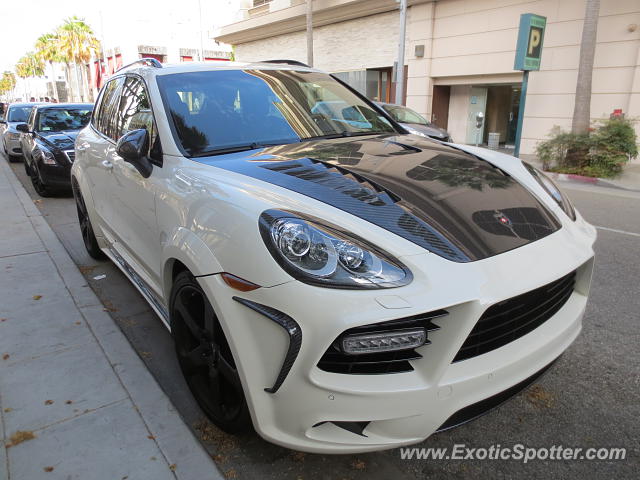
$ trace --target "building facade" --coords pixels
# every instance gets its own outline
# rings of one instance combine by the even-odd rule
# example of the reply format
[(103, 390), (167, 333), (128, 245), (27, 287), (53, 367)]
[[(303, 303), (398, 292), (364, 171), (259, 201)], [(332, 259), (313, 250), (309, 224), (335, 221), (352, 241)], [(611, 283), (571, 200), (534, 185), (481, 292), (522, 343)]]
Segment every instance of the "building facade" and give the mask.
[[(546, 138), (555, 125), (569, 130), (573, 113), (579, 54), (586, 0), (409, 0), (406, 31), (405, 67), (406, 77), (405, 98), (400, 101), (449, 131), (457, 143), (476, 143), (475, 117), (478, 111), (486, 114), (481, 140), (485, 144), (489, 133), (500, 133), (500, 143), (508, 148), (514, 144), (523, 72), (513, 70), (520, 14), (533, 13), (547, 17), (541, 68), (530, 74), (521, 145), (522, 154), (533, 153), (538, 142)], [(395, 0), (314, 0), (314, 66), (336, 74), (373, 100), (396, 102), (393, 69), (397, 58), (399, 25), (398, 4)], [(608, 118), (614, 110), (621, 109), (626, 116), (640, 119), (640, 2), (636, 0), (601, 0), (592, 88), (591, 113), (593, 119)], [(282, 58), (306, 61), (305, 0), (242, 0), (238, 21), (222, 27), (215, 39), (234, 45), (236, 60), (249, 61)]]

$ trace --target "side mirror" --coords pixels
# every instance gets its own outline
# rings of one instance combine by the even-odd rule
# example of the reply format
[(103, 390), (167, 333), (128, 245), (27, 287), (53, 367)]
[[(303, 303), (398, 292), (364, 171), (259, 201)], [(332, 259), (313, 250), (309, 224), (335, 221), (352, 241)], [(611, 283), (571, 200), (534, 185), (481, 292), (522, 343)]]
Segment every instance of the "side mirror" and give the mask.
[(121, 137), (118, 141), (116, 147), (116, 153), (127, 162), (132, 164), (138, 171), (142, 177), (147, 178), (151, 175), (153, 167), (148, 157), (149, 147), (149, 135), (146, 129), (138, 129), (129, 132)]
[(23, 133), (29, 133), (29, 128), (27, 124), (25, 123), (20, 123), (15, 126), (16, 130)]

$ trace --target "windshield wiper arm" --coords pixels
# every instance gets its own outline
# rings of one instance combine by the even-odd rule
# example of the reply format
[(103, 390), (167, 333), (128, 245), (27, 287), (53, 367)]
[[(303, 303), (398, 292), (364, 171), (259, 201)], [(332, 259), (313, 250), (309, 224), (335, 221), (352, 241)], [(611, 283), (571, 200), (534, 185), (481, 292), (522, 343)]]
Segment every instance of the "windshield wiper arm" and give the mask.
[(196, 158), (200, 157), (233, 153), (267, 147), (272, 146), (280, 145), (282, 143), (274, 143), (270, 144), (266, 143), (258, 143), (254, 142), (254, 143), (225, 147), (218, 148), (195, 153), (190, 156)]
[(346, 137), (359, 136), (376, 135), (388, 133), (393, 133), (391, 132), (377, 131), (359, 132), (355, 132), (343, 131), (330, 134), (314, 136), (306, 137), (301, 137), (300, 141), (318, 140), (339, 138)]

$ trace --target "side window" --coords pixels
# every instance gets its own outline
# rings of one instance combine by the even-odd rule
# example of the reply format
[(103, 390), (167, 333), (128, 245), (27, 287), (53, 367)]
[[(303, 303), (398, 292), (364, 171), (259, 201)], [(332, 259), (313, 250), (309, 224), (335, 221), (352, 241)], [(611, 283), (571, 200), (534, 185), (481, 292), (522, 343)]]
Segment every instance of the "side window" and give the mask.
[(108, 82), (103, 91), (98, 105), (94, 114), (94, 119), (93, 124), (96, 129), (105, 135), (115, 140), (116, 140), (114, 125), (114, 115), (117, 107), (120, 89), (118, 88), (122, 82), (122, 78), (117, 78)]
[(28, 122), (27, 122), (29, 126), (29, 130), (32, 131), (34, 130), (35, 122), (35, 118), (37, 113), (37, 109), (33, 107), (29, 116)]
[(147, 92), (143, 82), (139, 79), (135, 77), (127, 77), (124, 83), (120, 99), (120, 103), (118, 111), (116, 115), (117, 124), (116, 126), (117, 138), (133, 130), (140, 129), (146, 129), (151, 137), (151, 143), (153, 143), (154, 138), (153, 117)]

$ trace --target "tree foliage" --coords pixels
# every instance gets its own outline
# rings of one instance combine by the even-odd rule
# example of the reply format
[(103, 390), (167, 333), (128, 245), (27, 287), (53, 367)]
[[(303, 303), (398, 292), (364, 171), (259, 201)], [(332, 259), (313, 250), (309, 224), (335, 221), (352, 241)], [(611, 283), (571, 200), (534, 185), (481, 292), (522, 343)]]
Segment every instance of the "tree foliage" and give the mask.
[[(92, 56), (96, 56), (100, 49), (100, 45), (90, 26), (81, 18), (74, 16), (68, 18), (52, 32), (41, 35), (37, 40), (35, 46), (35, 53), (28, 53), (19, 60), (15, 67), (16, 74), (21, 78), (38, 77), (44, 75), (45, 62), (53, 63), (65, 63), (68, 71), (69, 65), (78, 66), (88, 63)], [(54, 78), (54, 89), (56, 89)]]
[(88, 62), (94, 54), (99, 51), (99, 43), (90, 26), (81, 19), (75, 16), (65, 19), (64, 23), (55, 30), (55, 42), (57, 52), (63, 60), (68, 63), (82, 64)]
[(13, 91), (16, 85), (16, 81), (15, 74), (9, 71), (5, 71), (0, 78), (0, 95), (3, 95)]
[(44, 61), (33, 52), (29, 52), (19, 59), (16, 65), (16, 74), (21, 78), (36, 77), (40, 77), (44, 75)]

